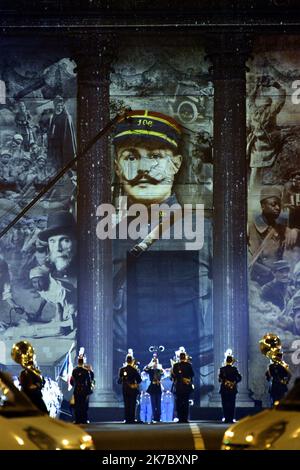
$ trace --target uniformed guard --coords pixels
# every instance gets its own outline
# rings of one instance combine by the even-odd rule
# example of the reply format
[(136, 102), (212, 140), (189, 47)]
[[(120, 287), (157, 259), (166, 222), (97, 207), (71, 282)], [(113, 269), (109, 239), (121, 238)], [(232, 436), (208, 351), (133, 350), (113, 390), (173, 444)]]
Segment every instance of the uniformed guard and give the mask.
[(189, 405), (189, 399), (191, 394), (193, 390), (193, 386), (192, 381), (194, 376), (194, 372), (191, 364), (188, 360), (185, 352), (181, 352), (179, 356), (179, 362), (175, 363), (172, 370), (171, 374), (174, 382), (175, 390), (174, 390), (176, 398), (176, 406), (178, 421), (180, 423), (188, 423)]
[(275, 403), (283, 398), (288, 390), (287, 386), (290, 380), (291, 376), (288, 365), (283, 361), (283, 355), (281, 351), (278, 351), (274, 357), (266, 373), (266, 378), (270, 384), (269, 389), (271, 404), (273, 407)]
[(219, 373), (219, 382), (221, 382), (220, 391), (222, 401), (223, 413), (224, 417), (223, 420), (227, 423), (233, 422), (234, 418), (235, 409), (235, 405), (237, 390), (237, 383), (241, 381), (242, 378), (237, 368), (233, 365), (235, 360), (230, 349), (225, 359), (225, 366), (221, 367)]
[(72, 375), (70, 381), (71, 385), (74, 386), (74, 402), (75, 424), (83, 424), (87, 423), (88, 419), (88, 402), (92, 387), (91, 376), (89, 370), (85, 368), (84, 363), (84, 358), (80, 355), (78, 359), (77, 367), (73, 369)]
[(150, 395), (152, 408), (153, 422), (159, 422), (161, 418), (161, 397), (162, 393), (161, 384), (161, 379), (163, 375), (163, 370), (161, 364), (159, 363), (157, 355), (154, 355), (151, 361), (143, 370), (149, 374), (150, 384), (147, 391)]
[(136, 402), (139, 391), (139, 385), (142, 379), (137, 369), (134, 365), (134, 360), (132, 356), (128, 354), (126, 358), (126, 365), (119, 369), (119, 376), (118, 383), (122, 385), (125, 410), (125, 422), (130, 424), (135, 423), (135, 416)]

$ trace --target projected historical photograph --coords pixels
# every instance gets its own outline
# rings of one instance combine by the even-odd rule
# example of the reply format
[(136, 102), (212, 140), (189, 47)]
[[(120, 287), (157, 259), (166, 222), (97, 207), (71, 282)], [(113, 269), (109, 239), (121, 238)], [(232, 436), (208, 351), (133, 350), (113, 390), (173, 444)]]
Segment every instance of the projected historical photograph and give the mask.
[[(111, 113), (130, 107), (130, 113), (118, 122), (111, 136), (111, 151), (114, 173), (112, 184), (112, 199), (115, 209), (116, 238), (113, 242), (114, 284), (114, 365), (115, 375), (130, 347), (142, 368), (148, 364), (155, 350), (164, 369), (169, 371), (176, 351), (181, 347), (187, 351), (197, 372), (195, 383), (194, 399), (198, 404), (208, 402), (213, 386), (212, 303), (212, 214), (213, 140), (212, 127), (214, 90), (208, 74), (208, 63), (204, 61), (204, 51), (200, 49), (188, 50), (169, 47), (153, 48), (130, 47), (130, 50), (122, 48), (111, 78)], [(134, 215), (131, 211), (136, 204), (140, 207), (139, 220), (133, 225)], [(165, 219), (169, 206), (174, 209), (167, 223)], [(159, 206), (157, 216), (154, 221), (153, 206)], [(184, 206), (188, 205), (188, 214), (183, 212)], [(202, 215), (195, 210), (202, 206)], [(133, 226), (137, 232), (133, 237)]]
[(300, 60), (298, 49), (298, 40), (292, 37), (287, 38), (277, 37), (264, 42), (257, 41), (253, 60), (249, 61), (248, 85), (247, 134), (247, 155), (249, 167), (248, 180), (249, 184), (248, 205), (250, 334), (250, 387), (254, 393), (254, 398), (267, 402), (267, 383), (257, 380), (266, 364), (265, 359), (257, 353), (259, 339), (262, 334), (271, 333), (278, 335), (282, 343), (284, 358), (288, 363), (293, 374), (299, 375), (299, 368), (296, 351), (300, 333), (299, 325), (300, 297), (299, 285), (300, 277), (300, 212), (299, 207), (300, 183), (300, 145), (299, 134), (300, 118), (297, 88), (298, 69)]
[[(55, 367), (65, 355), (75, 340), (77, 311), (76, 234), (76, 173), (71, 169), (35, 203), (0, 239), (0, 287), (1, 291), (0, 336), (5, 352), (0, 361), (7, 365), (13, 363), (10, 354), (12, 344), (21, 339), (33, 341), (41, 365)], [(0, 109), (0, 233), (4, 230), (49, 183), (63, 166), (74, 158), (76, 150), (76, 137), (74, 129), (76, 122), (76, 84), (75, 63), (68, 58), (61, 57), (53, 51), (35, 51), (29, 44), (23, 48), (15, 46), (10, 48), (10, 53), (2, 56), (0, 63), (0, 77), (4, 85), (5, 96)]]

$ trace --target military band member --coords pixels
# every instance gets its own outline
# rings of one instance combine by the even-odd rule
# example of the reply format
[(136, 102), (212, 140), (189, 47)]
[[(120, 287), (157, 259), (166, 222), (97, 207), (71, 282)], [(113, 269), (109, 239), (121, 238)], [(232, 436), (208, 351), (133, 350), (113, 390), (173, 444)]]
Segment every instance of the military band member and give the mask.
[(284, 396), (288, 390), (287, 386), (291, 378), (291, 374), (286, 363), (282, 360), (283, 356), (282, 352), (278, 351), (273, 361), (270, 365), (266, 373), (266, 378), (270, 384), (269, 390), (271, 402), (271, 406), (273, 406), (275, 402), (281, 400)]
[(159, 364), (157, 357), (153, 357), (152, 361), (143, 370), (149, 374), (150, 384), (147, 391), (150, 395), (152, 408), (153, 422), (159, 422), (161, 418), (161, 397), (162, 393), (161, 384), (161, 379), (163, 375), (163, 370), (161, 364)]
[(192, 381), (194, 376), (194, 372), (191, 363), (187, 361), (187, 356), (185, 352), (181, 352), (179, 358), (179, 362), (175, 363), (172, 370), (171, 374), (173, 379), (175, 388), (176, 404), (177, 415), (179, 423), (188, 423), (189, 405), (189, 399), (191, 394), (193, 390), (193, 386)]
[(119, 370), (119, 376), (118, 383), (122, 385), (124, 402), (125, 410), (125, 423), (131, 424), (135, 422), (135, 418), (136, 402), (139, 391), (139, 385), (142, 380), (140, 375), (137, 369), (134, 365), (134, 360), (131, 355), (127, 355), (126, 360), (126, 365)]
[(225, 363), (225, 366), (221, 367), (219, 373), (219, 382), (221, 382), (220, 392), (222, 401), (223, 412), (224, 416), (223, 420), (227, 423), (233, 422), (234, 418), (235, 408), (236, 394), (238, 393), (237, 388), (237, 383), (241, 381), (242, 378), (238, 370), (233, 364), (235, 360), (232, 355), (227, 355)]
[(77, 424), (83, 424), (87, 423), (88, 419), (88, 405), (89, 395), (91, 392), (91, 376), (89, 370), (85, 368), (84, 363), (84, 359), (81, 355), (78, 358), (78, 366), (75, 368), (73, 370), (70, 382), (74, 389), (74, 396), (75, 404), (74, 402), (75, 422)]
[(19, 379), (21, 389), (38, 409), (45, 413), (49, 413), (43, 399), (42, 391), (43, 385), (44, 387), (45, 382), (44, 378), (30, 369), (31, 365), (33, 368), (34, 364), (32, 362), (28, 367), (23, 369), (20, 374)]

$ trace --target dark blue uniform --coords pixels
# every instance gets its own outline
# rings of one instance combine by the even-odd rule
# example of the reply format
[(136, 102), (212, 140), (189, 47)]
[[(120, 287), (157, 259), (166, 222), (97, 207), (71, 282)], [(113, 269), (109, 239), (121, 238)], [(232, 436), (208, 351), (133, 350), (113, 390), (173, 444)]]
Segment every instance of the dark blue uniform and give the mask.
[(134, 366), (128, 364), (127, 366), (123, 367), (119, 370), (119, 378), (118, 383), (122, 384), (125, 410), (125, 423), (135, 423), (135, 417), (136, 401), (139, 391), (138, 384), (140, 384), (142, 380), (140, 374)]
[(194, 372), (192, 366), (189, 362), (183, 361), (174, 364), (172, 372), (172, 376), (174, 383), (175, 392), (176, 400), (176, 407), (177, 415), (179, 422), (188, 422), (189, 404), (189, 399), (190, 395), (193, 390), (192, 380), (194, 376)]
[(161, 417), (161, 396), (162, 392), (161, 387), (161, 378), (163, 374), (161, 369), (147, 368), (143, 369), (149, 374), (150, 382), (147, 392), (150, 393), (153, 418), (154, 421), (159, 422)]
[(270, 386), (269, 390), (271, 401), (271, 405), (273, 406), (275, 401), (278, 401), (282, 399), (288, 390), (287, 384), (288, 384), (291, 376), (290, 372), (282, 365), (277, 363), (271, 363), (268, 370), (266, 373), (266, 379), (270, 382)]
[(74, 368), (70, 382), (73, 387), (74, 385), (74, 396), (75, 406), (74, 404), (75, 420), (76, 424), (84, 424), (87, 422), (88, 402), (88, 397), (91, 392), (91, 378), (90, 374), (88, 370), (82, 366), (77, 366), (79, 367)]
[(227, 365), (220, 368), (219, 375), (219, 382), (221, 382), (220, 392), (222, 401), (223, 412), (226, 424), (227, 423), (233, 422), (235, 409), (236, 394), (238, 393), (237, 387), (237, 383), (241, 381), (242, 378), (236, 367), (231, 365)]
[(34, 405), (43, 412), (48, 413), (46, 406), (43, 400), (42, 391), (45, 382), (43, 377), (29, 369), (23, 369), (20, 374), (19, 381), (21, 386), (21, 390), (25, 393)]

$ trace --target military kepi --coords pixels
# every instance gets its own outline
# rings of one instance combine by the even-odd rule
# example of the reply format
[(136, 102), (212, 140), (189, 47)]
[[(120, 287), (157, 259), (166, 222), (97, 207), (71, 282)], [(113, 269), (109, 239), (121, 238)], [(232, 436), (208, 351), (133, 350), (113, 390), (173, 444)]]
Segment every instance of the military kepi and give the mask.
[(124, 143), (129, 140), (145, 140), (149, 142), (156, 142), (172, 148), (174, 150), (178, 149), (182, 134), (182, 128), (174, 119), (169, 116), (156, 112), (145, 110), (137, 110), (129, 112), (126, 116), (121, 118), (117, 124), (113, 142), (118, 145)]
[(280, 201), (281, 199), (282, 194), (280, 188), (276, 186), (266, 186), (262, 188), (260, 194), (260, 202), (261, 202), (266, 199), (273, 197), (277, 197)]

